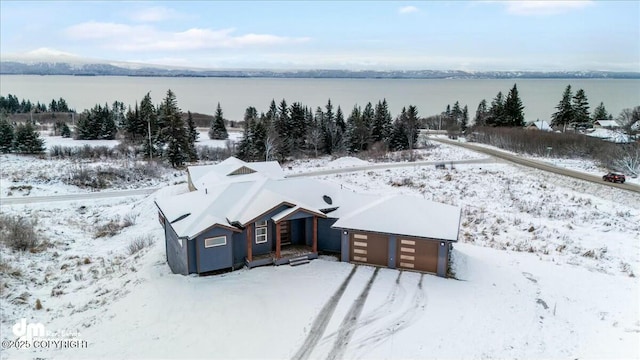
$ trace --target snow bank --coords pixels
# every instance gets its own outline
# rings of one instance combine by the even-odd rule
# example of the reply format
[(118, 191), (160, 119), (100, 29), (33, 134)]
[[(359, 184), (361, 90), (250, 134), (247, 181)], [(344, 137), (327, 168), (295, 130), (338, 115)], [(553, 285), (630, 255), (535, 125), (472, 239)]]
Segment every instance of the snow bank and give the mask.
[(363, 166), (369, 164), (369, 162), (353, 157), (348, 156), (346, 157), (342, 157), (334, 160), (328, 163), (327, 166), (329, 168), (340, 168), (356, 166)]

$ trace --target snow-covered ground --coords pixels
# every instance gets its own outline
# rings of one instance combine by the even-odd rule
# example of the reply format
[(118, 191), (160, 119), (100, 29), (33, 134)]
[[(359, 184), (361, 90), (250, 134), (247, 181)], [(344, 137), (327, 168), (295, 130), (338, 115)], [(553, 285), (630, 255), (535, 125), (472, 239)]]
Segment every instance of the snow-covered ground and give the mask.
[[(406, 193), (463, 207), (460, 242), (454, 246), (453, 262), (457, 280), (342, 263), (325, 256), (304, 266), (265, 267), (206, 277), (172, 275), (165, 261), (163, 238), (153, 199), (161, 193), (186, 191), (183, 173), (170, 173), (158, 183), (168, 185), (152, 196), (3, 206), (2, 213), (37, 219), (37, 230), (51, 245), (41, 253), (14, 252), (0, 245), (0, 321), (1, 340), (13, 339), (11, 326), (21, 319), (41, 323), (51, 332), (77, 333), (79, 339), (87, 341), (88, 348), (2, 350), (1, 358), (295, 358), (394, 359), (421, 358), (640, 358), (640, 196), (629, 192), (504, 163), (456, 164), (454, 169), (437, 170), (431, 165), (320, 176), (358, 191), (380, 194)], [(39, 168), (57, 168), (58, 162), (2, 155), (2, 174), (23, 174), (21, 184), (38, 184)], [(484, 157), (466, 150), (439, 144), (424, 160), (442, 161)], [(329, 159), (292, 163), (292, 171), (362, 164), (358, 159)], [(95, 237), (98, 227), (109, 222), (123, 223), (124, 218), (134, 221), (113, 236)], [(151, 246), (131, 255), (127, 249), (133, 240), (146, 237), (156, 240)], [(72, 193), (73, 187), (50, 183), (41, 186)], [(42, 303), (43, 310), (35, 310), (36, 299)], [(2, 196), (6, 196), (5, 183), (1, 182)]]
[[(75, 147), (87, 145), (94, 146), (100, 146), (115, 147), (121, 142), (118, 140), (75, 140), (72, 138), (64, 138), (60, 136), (52, 136), (50, 131), (41, 131), (39, 136), (45, 141), (45, 146), (48, 150), (51, 146), (60, 146)], [(204, 129), (198, 129), (198, 137), (196, 145), (207, 146), (222, 148), (227, 147), (227, 140), (211, 140), (208, 136), (208, 130)], [(242, 137), (242, 132), (234, 131), (229, 131), (229, 141), (234, 142), (239, 141)]]

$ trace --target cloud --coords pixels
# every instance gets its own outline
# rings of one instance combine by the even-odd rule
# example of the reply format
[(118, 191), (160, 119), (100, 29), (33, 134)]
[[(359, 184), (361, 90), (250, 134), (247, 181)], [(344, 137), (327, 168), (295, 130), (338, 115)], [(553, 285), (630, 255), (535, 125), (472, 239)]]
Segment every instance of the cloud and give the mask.
[(576, 0), (574, 1), (501, 1), (499, 3), (505, 6), (508, 13), (518, 15), (553, 15), (581, 9), (593, 5), (593, 1), (589, 0)]
[(413, 6), (403, 6), (398, 9), (398, 13), (401, 14), (406, 14), (415, 13), (420, 11), (417, 7)]
[(306, 37), (287, 37), (268, 34), (252, 34), (234, 35), (235, 29), (231, 28), (223, 29), (192, 28), (179, 32), (167, 32), (148, 25), (132, 25), (113, 23), (96, 22), (92, 21), (74, 25), (66, 29), (65, 33), (70, 39), (82, 41), (91, 41), (100, 40), (99, 46), (109, 49), (125, 51), (168, 51), (201, 50), (225, 48), (235, 48), (258, 47), (304, 43), (311, 39)]
[(170, 19), (181, 18), (185, 16), (172, 9), (165, 7), (159, 6), (154, 7), (149, 7), (140, 9), (127, 15), (132, 20), (138, 22), (157, 22), (166, 20)]

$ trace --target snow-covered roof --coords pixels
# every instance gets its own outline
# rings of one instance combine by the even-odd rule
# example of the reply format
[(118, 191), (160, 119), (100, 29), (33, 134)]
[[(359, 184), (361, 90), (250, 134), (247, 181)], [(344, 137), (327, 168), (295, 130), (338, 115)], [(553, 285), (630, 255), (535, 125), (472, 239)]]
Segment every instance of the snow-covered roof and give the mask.
[(619, 131), (602, 128), (596, 128), (591, 132), (586, 135), (588, 136), (598, 138), (603, 140), (612, 142), (617, 143), (629, 143), (633, 141), (630, 136)]
[(216, 225), (237, 230), (281, 206), (287, 207), (270, 218), (275, 221), (281, 221), (299, 210), (321, 217), (339, 218), (336, 227), (412, 236), (452, 240), (457, 240), (460, 212), (459, 208), (409, 196), (397, 196), (381, 198), (377, 195), (359, 194), (333, 183), (316, 179), (272, 177), (262, 171), (249, 174), (229, 176), (223, 175), (230, 169), (245, 166), (267, 171), (274, 170), (273, 163), (239, 163), (234, 160), (209, 167), (207, 174), (200, 174), (199, 183), (204, 184), (198, 190), (183, 194), (164, 197), (155, 202), (179, 236), (191, 238)]
[(594, 125), (598, 126), (598, 125), (605, 128), (617, 128), (621, 126), (614, 120), (606, 120), (602, 119), (604, 120), (596, 120), (594, 123)]
[(537, 121), (531, 122), (527, 125), (528, 127), (535, 126), (537, 129), (545, 131), (553, 131), (550, 124), (547, 122), (543, 120), (539, 120)]
[(191, 166), (187, 169), (190, 175), (192, 185), (198, 189), (206, 187), (210, 184), (254, 180), (265, 177), (268, 178), (279, 179), (284, 178), (284, 173), (281, 167), (277, 161), (248, 163), (234, 157), (230, 157), (220, 163), (215, 165)]
[(392, 197), (381, 198), (358, 210), (341, 218), (334, 223), (333, 228), (369, 231), (418, 237), (423, 237), (456, 241), (458, 237), (458, 233), (460, 218), (460, 208), (458, 207), (435, 202), (408, 195), (397, 195)]

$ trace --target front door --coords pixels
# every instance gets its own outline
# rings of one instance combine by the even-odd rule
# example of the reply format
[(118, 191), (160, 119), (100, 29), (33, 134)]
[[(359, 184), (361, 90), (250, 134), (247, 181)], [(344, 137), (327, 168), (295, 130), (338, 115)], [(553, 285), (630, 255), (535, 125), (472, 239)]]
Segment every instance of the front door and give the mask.
[(290, 221), (282, 221), (279, 225), (280, 227), (280, 231), (281, 245), (290, 245), (291, 243), (291, 236)]

